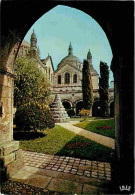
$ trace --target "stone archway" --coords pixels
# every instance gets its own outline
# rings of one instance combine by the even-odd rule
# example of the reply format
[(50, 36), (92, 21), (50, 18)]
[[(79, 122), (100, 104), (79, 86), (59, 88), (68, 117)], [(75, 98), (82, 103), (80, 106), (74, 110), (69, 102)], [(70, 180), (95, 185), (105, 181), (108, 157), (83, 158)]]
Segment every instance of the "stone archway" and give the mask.
[(79, 112), (83, 107), (83, 101), (82, 100), (78, 101), (77, 102), (75, 108), (76, 106), (76, 116), (80, 115), (79, 114)]
[(65, 109), (71, 109), (71, 103), (69, 101), (65, 100), (63, 101), (62, 102), (62, 103)]
[(101, 111), (100, 100), (99, 102), (98, 100), (94, 102), (92, 108), (92, 116), (95, 117), (100, 117), (101, 115)]

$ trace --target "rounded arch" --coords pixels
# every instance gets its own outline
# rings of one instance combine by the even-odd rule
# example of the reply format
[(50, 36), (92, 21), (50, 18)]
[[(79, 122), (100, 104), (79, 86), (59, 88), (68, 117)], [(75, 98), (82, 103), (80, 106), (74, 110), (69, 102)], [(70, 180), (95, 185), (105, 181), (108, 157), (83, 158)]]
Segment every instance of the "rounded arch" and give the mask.
[(73, 77), (73, 83), (77, 83), (77, 74), (74, 74)]
[(66, 99), (64, 99), (63, 98), (62, 103), (65, 109), (71, 109), (72, 107), (72, 102)]
[(114, 101), (111, 101), (110, 104), (110, 117), (114, 117)]
[(83, 108), (83, 100), (78, 100), (78, 102), (77, 100), (75, 104), (76, 110), (76, 115), (79, 115), (80, 110)]
[(100, 102), (101, 101), (98, 100), (94, 101), (92, 108), (92, 116), (95, 117), (100, 117), (101, 115), (101, 109)]
[(61, 84), (61, 75), (58, 75), (58, 84)]
[(65, 74), (65, 84), (69, 84), (70, 82), (70, 74), (71, 73), (67, 72)]

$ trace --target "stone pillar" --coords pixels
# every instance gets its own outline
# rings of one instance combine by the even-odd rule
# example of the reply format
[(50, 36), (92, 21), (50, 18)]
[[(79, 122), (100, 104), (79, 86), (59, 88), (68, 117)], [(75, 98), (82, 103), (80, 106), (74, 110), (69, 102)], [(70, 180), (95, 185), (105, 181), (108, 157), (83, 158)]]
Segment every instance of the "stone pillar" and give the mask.
[(133, 177), (134, 179), (134, 167), (133, 140), (134, 142), (133, 133), (133, 99), (133, 90), (134, 92), (133, 83), (133, 78), (134, 72), (132, 68), (132, 65), (131, 67), (127, 66), (127, 62), (129, 63), (126, 59), (126, 58), (119, 57), (113, 59), (113, 64), (112, 69), (114, 73), (114, 97), (115, 103), (114, 101), (115, 108), (114, 112), (115, 122), (115, 156), (114, 161), (112, 164), (112, 178), (113, 184), (115, 188), (115, 193), (122, 193), (120, 190), (120, 186), (124, 185), (129, 186), (130, 186), (130, 191), (127, 193), (133, 192), (134, 184)]
[[(3, 161), (2, 165), (2, 169), (6, 168), (7, 172), (10, 176), (14, 174), (19, 168), (23, 166), (23, 157), (22, 152), (19, 148), (19, 142), (13, 140), (13, 100), (14, 80), (15, 76), (13, 70), (13, 65), (17, 52), (19, 45), (19, 43), (14, 45), (14, 48), (10, 45), (9, 45), (3, 49), (2, 53), (0, 75), (0, 103), (1, 107), (0, 120), (0, 160)], [(13, 48), (12, 49), (8, 55), (9, 50), (8, 46)]]

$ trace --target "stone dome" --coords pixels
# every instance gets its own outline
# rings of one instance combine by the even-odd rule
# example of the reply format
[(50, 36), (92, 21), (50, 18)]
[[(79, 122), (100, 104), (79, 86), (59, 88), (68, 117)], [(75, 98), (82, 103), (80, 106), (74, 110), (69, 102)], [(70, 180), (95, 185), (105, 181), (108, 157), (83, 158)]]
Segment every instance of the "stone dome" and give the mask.
[(70, 65), (75, 68), (82, 70), (82, 62), (79, 60), (80, 59), (75, 56), (71, 54), (62, 59), (60, 63), (58, 65), (57, 69), (59, 69), (66, 65), (66, 64)]
[(71, 41), (68, 49), (68, 55), (64, 58), (63, 58), (59, 64), (58, 63), (57, 70), (58, 70), (65, 66), (67, 64), (81, 71), (82, 69), (82, 63), (79, 59), (78, 57), (77, 59), (77, 57), (73, 55), (73, 49), (71, 43)]

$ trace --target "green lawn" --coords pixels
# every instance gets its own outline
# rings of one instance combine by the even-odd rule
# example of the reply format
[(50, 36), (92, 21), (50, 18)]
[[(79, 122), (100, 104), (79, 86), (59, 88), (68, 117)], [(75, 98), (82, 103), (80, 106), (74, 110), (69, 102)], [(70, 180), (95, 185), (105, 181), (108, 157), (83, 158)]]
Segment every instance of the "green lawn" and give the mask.
[[(76, 124), (74, 125), (81, 128), (82, 128), (86, 130), (91, 131), (95, 133), (107, 136), (113, 138), (115, 138), (115, 128), (114, 119), (110, 119), (108, 120), (103, 120), (87, 121), (87, 120), (83, 122)], [(96, 127), (102, 126), (106, 126), (104, 125), (108, 125), (112, 127), (112, 129), (108, 130), (96, 129)]]
[[(52, 129), (48, 129), (43, 132), (39, 133), (33, 138), (33, 134), (30, 139), (30, 134), (35, 132), (27, 132), (26, 133), (27, 140), (25, 140), (25, 132), (14, 133), (14, 139), (16, 140), (20, 140), (20, 147), (24, 150), (25, 150), (44, 153), (49, 154), (53, 154), (57, 155), (64, 156), (64, 155), (69, 156), (87, 159), (94, 160), (110, 162), (111, 159), (110, 154), (113, 150), (109, 148), (90, 140), (81, 136), (79, 136), (57, 125)], [(21, 133), (23, 133), (23, 139), (22, 137)]]

